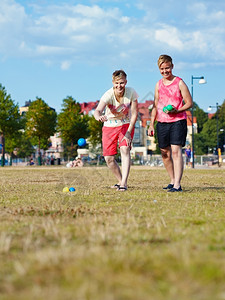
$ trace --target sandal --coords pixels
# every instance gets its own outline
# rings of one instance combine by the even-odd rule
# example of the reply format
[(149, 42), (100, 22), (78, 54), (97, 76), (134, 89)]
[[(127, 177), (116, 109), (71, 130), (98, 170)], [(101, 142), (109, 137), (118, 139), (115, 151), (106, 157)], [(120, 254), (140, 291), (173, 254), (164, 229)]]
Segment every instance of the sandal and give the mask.
[(115, 186), (111, 186), (111, 188), (115, 189), (119, 189), (120, 187), (120, 185), (118, 184), (113, 185)]
[(181, 185), (178, 189), (174, 188), (174, 187), (167, 191), (170, 192), (182, 192), (183, 191), (181, 187)]
[(116, 190), (118, 191), (122, 191), (123, 192), (127, 190), (127, 187), (123, 186), (121, 186)]
[(169, 190), (173, 188), (174, 186), (174, 184), (169, 184), (165, 187), (162, 188), (165, 190)]

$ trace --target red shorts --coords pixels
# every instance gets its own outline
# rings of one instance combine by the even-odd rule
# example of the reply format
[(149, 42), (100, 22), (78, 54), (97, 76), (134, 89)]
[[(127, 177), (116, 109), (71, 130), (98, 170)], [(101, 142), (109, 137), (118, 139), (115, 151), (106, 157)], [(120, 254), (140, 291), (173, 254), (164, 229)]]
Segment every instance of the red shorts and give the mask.
[[(102, 130), (102, 138), (103, 152), (103, 156), (109, 156), (116, 155), (117, 153), (117, 145), (119, 141), (119, 147), (123, 146), (127, 146), (126, 140), (125, 139), (121, 142), (127, 131), (129, 126), (129, 124), (124, 124), (124, 125), (116, 127), (106, 127), (104, 126)], [(134, 128), (131, 133), (131, 137), (133, 140), (134, 132)]]

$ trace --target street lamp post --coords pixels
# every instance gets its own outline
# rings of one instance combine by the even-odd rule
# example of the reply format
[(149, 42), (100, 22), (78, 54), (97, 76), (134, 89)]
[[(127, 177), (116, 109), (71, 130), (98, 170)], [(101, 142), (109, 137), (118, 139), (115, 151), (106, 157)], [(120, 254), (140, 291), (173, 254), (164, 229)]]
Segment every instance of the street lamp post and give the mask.
[[(191, 153), (192, 157), (192, 168), (194, 168), (194, 120), (193, 122), (194, 114), (194, 105), (193, 103), (191, 112), (192, 114), (192, 149)], [(205, 81), (204, 76), (196, 77), (192, 75), (191, 78), (191, 91), (192, 101), (193, 99), (193, 85), (194, 79), (199, 79), (199, 84), (204, 84), (206, 83), (206, 79)]]

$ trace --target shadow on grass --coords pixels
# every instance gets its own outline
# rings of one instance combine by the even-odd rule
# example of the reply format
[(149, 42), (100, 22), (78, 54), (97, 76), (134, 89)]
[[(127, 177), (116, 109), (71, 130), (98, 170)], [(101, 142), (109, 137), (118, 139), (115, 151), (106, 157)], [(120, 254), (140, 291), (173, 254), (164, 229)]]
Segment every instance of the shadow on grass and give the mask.
[(199, 190), (197, 191), (202, 190), (202, 191), (209, 190), (213, 190), (218, 191), (222, 190), (220, 191), (225, 191), (225, 187), (195, 187), (193, 188), (187, 189), (184, 191), (190, 191)]
[[(165, 194), (174, 194), (174, 193), (168, 193), (168, 191), (163, 189), (162, 187), (154, 186), (148, 186), (144, 187), (134, 186), (130, 185), (132, 186), (128, 186), (128, 188), (127, 192), (132, 191), (140, 191), (147, 192), (145, 191), (154, 192), (161, 192)], [(225, 187), (203, 187), (197, 186), (199, 187), (193, 187), (189, 188), (189, 187), (182, 186), (182, 190), (181, 194), (184, 193), (196, 192), (203, 191), (224, 191), (225, 193)], [(111, 189), (117, 192), (117, 190)]]

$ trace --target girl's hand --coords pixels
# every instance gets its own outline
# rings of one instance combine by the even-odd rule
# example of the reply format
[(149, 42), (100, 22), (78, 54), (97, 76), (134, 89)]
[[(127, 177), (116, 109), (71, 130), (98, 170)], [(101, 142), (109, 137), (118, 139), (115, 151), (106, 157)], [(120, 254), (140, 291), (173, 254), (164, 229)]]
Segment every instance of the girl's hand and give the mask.
[(173, 109), (167, 113), (170, 114), (168, 113), (176, 114), (179, 112), (177, 110), (174, 106)]
[(123, 138), (122, 137), (121, 143), (125, 138), (128, 147), (132, 146), (131, 145), (132, 140), (131, 135), (129, 131), (128, 130)]
[(172, 105), (168, 105), (163, 108), (163, 112), (167, 114), (174, 113), (178, 113), (176, 108)]
[(154, 127), (151, 125), (150, 124), (148, 131), (148, 136), (154, 136), (155, 132), (154, 131)]
[(99, 117), (98, 120), (98, 121), (103, 122), (107, 121), (107, 116), (103, 115)]

